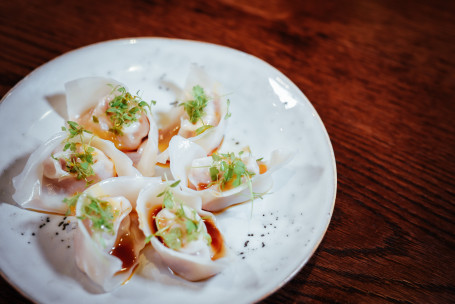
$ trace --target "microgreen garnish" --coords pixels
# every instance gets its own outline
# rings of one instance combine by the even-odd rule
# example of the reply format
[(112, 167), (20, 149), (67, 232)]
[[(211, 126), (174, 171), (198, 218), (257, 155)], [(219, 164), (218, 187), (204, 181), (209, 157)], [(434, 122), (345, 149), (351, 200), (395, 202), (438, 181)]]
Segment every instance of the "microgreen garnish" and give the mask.
[[(94, 148), (90, 146), (90, 143), (85, 143), (83, 133), (92, 134), (74, 121), (67, 121), (68, 127), (62, 127), (62, 130), (68, 132), (68, 136), (65, 140), (64, 143), (63, 151), (71, 151), (70, 157), (61, 159), (65, 161), (65, 166), (64, 170), (74, 175), (78, 180), (83, 179), (89, 184), (94, 181), (87, 179), (91, 176), (95, 175), (92, 165), (94, 164), (93, 157)], [(71, 140), (76, 137), (79, 137), (77, 141)], [(53, 158), (57, 160), (54, 156), (52, 155)]]
[[(211, 236), (205, 232), (203, 228), (203, 221), (199, 219), (195, 210), (189, 208), (185, 211), (184, 203), (181, 201), (175, 198), (172, 189), (176, 187), (181, 182), (179, 180), (166, 187), (164, 191), (157, 195), (157, 197), (163, 197), (163, 209), (168, 209), (176, 216), (166, 221), (166, 226), (162, 227), (151, 236), (146, 239), (147, 242), (154, 236), (159, 236), (166, 246), (174, 250), (180, 249), (182, 247), (186, 244), (199, 238), (202, 233), (209, 246), (211, 243)], [(190, 214), (188, 215), (188, 209), (190, 209)]]
[(67, 204), (68, 208), (66, 214), (66, 215), (70, 215), (74, 209), (79, 198), (81, 194), (82, 193), (76, 193), (76, 194), (70, 197), (65, 198), (63, 199), (63, 203)]
[[(210, 100), (210, 99), (206, 94), (204, 90), (201, 86), (197, 85), (192, 88), (192, 94), (194, 99), (184, 102), (180, 103), (179, 106), (183, 106), (189, 118), (189, 120), (192, 124), (196, 124), (200, 120), (203, 125), (195, 130), (196, 135), (198, 135), (215, 126), (213, 126), (205, 123), (203, 119), (205, 115), (205, 108)], [(227, 111), (224, 119), (228, 119), (231, 115), (229, 111), (230, 101), (228, 98), (227, 103)]]
[(200, 119), (202, 122), (202, 118), (205, 114), (204, 110), (208, 103), (209, 99), (204, 90), (201, 86), (197, 85), (192, 88), (193, 99), (179, 104), (179, 106), (183, 106), (185, 110), (189, 117), (190, 123), (196, 124)]
[(250, 192), (250, 200), (252, 201), (256, 198), (261, 198), (261, 195), (253, 192), (251, 178), (256, 174), (248, 171), (246, 166), (241, 157), (244, 151), (240, 151), (237, 157), (234, 152), (229, 153), (219, 154), (216, 153), (212, 154), (212, 164), (209, 168), (210, 177), (212, 182), (208, 186), (218, 185), (220, 191), (224, 190), (228, 187), (234, 188), (246, 183)]
[(170, 187), (173, 188), (179, 185), (180, 184), (180, 180), (177, 180), (177, 181), (171, 184)]
[(86, 133), (91, 133), (90, 131), (86, 130), (81, 126), (77, 123), (73, 121), (67, 121), (68, 128), (67, 129), (64, 125), (62, 128), (62, 131), (67, 131), (69, 134), (68, 139), (71, 139), (79, 135), (81, 135), (85, 132)]
[(170, 248), (174, 250), (181, 248), (183, 244), (182, 243), (182, 229), (179, 227), (169, 228), (171, 227), (167, 226), (166, 227), (156, 232), (155, 235), (162, 237), (164, 243)]
[(196, 135), (198, 135), (213, 127), (212, 125), (204, 125), (196, 129)]
[(164, 191), (157, 195), (157, 197), (159, 197), (163, 196), (163, 207), (170, 209), (172, 209), (174, 206), (174, 197), (172, 191), (169, 190), (169, 188), (173, 188), (177, 186), (180, 182), (180, 180), (179, 180), (166, 187), (166, 188)]
[(81, 211), (82, 215), (77, 218), (84, 221), (86, 219), (90, 220), (92, 229), (99, 232), (106, 232), (114, 235), (114, 219), (118, 212), (114, 210), (108, 201), (101, 200), (86, 194), (85, 198), (84, 204)]
[[(122, 131), (124, 126), (127, 126), (136, 121), (137, 121), (140, 114), (145, 113), (147, 109), (150, 111), (150, 104), (144, 101), (138, 96), (133, 96), (131, 93), (127, 92), (125, 88), (117, 86), (113, 88), (113, 94), (116, 90), (120, 94), (116, 96), (113, 100), (109, 102), (109, 106), (106, 112), (107, 116), (111, 119), (112, 126), (109, 131), (117, 135), (121, 135), (124, 133)], [(151, 100), (151, 104), (156, 104), (156, 101)]]
[(213, 162), (209, 170), (210, 170), (211, 179), (214, 184), (219, 184), (221, 191), (225, 188), (228, 183), (232, 183), (232, 187), (236, 187), (242, 184), (242, 178), (249, 180), (255, 174), (248, 171), (245, 164), (241, 158), (242, 150), (237, 157), (234, 152), (223, 154), (212, 154), (212, 158)]

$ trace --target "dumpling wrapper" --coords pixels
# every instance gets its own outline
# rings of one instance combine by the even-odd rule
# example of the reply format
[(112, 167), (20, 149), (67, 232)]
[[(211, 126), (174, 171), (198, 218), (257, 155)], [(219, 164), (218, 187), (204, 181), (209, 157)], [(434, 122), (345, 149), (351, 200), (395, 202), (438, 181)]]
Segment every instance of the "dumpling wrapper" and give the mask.
[[(182, 180), (180, 184), (184, 191), (200, 197), (202, 201), (202, 209), (210, 211), (220, 211), (232, 205), (251, 200), (251, 194), (247, 183), (243, 183), (237, 187), (221, 192), (213, 188), (209, 188), (197, 191), (190, 188), (189, 185), (190, 173), (194, 160), (206, 158), (206, 151), (193, 142), (179, 136), (174, 136), (169, 145), (170, 163), (170, 170), (175, 180)], [(291, 160), (293, 156), (292, 152), (281, 150), (274, 150), (271, 154), (269, 161), (265, 163), (268, 170), (262, 174), (256, 174), (251, 178), (252, 186), (252, 191), (255, 193), (263, 194), (269, 191), (274, 183), (271, 174), (276, 170)], [(206, 169), (208, 171), (209, 164)]]
[[(191, 242), (186, 246), (177, 251), (165, 246), (156, 236), (152, 236), (150, 241), (153, 247), (158, 253), (163, 261), (174, 273), (187, 280), (192, 281), (197, 281), (206, 279), (215, 275), (223, 270), (228, 264), (231, 258), (227, 249), (223, 241), (222, 248), (223, 253), (218, 257), (219, 252), (215, 254), (216, 259), (212, 259), (209, 253), (209, 245), (199, 240)], [(171, 182), (158, 182), (150, 185), (141, 192), (137, 201), (137, 210), (139, 218), (140, 227), (146, 237), (153, 235), (151, 228), (151, 212), (157, 208), (161, 207), (163, 203), (163, 196), (156, 197), (165, 190)], [(198, 218), (203, 218), (210, 221), (215, 224), (215, 218), (211, 213), (201, 210), (201, 201), (199, 197), (190, 195), (181, 191), (178, 187), (170, 189), (177, 201), (183, 202), (185, 211), (196, 210)], [(222, 242), (221, 238), (221, 234), (217, 240)], [(215, 244), (216, 240), (212, 240), (212, 244)], [(203, 229), (207, 229), (205, 225)], [(162, 209), (161, 211), (168, 209)]]
[[(128, 281), (139, 261), (139, 256), (141, 251), (145, 245), (145, 239), (143, 233), (139, 228), (137, 216), (134, 211), (139, 192), (149, 184), (160, 178), (138, 177), (117, 177), (105, 180), (94, 185), (89, 188), (80, 196), (76, 206), (76, 216), (81, 217), (85, 198), (89, 195), (109, 202), (118, 213), (114, 220), (114, 228), (115, 234), (104, 232), (93, 231), (85, 221), (78, 218), (78, 226), (74, 238), (75, 257), (78, 268), (86, 274), (90, 279), (107, 292), (112, 290)], [(130, 244), (135, 257), (133, 261), (127, 261), (128, 267), (124, 267), (122, 260), (110, 253), (119, 238), (119, 232), (123, 239), (127, 233), (135, 241)]]
[[(43, 163), (51, 156), (53, 152), (67, 137), (67, 132), (59, 132), (41, 145), (31, 154), (22, 172), (17, 176), (13, 178), (13, 184), (15, 191), (12, 198), (23, 208), (59, 214), (65, 214), (67, 211), (67, 206), (63, 201), (64, 198), (71, 196), (76, 193), (70, 193), (64, 188), (59, 188), (52, 184), (46, 183), (43, 177)], [(104, 155), (112, 161), (117, 176), (139, 176), (141, 175), (137, 169), (133, 167), (132, 161), (123, 153), (116, 148), (112, 142), (104, 140), (92, 135), (84, 133), (84, 141), (104, 153)], [(86, 182), (82, 180), (76, 181), (74, 176), (74, 182)], [(79, 137), (75, 137), (72, 141), (77, 141)]]
[[(217, 85), (214, 81), (210, 80), (203, 68), (193, 65), (187, 78), (185, 86), (181, 93), (177, 98), (179, 102), (185, 102), (194, 99), (192, 92), (193, 87), (197, 85), (201, 86), (206, 94), (212, 99), (207, 106), (207, 114), (203, 119), (205, 123), (213, 126), (202, 133), (198, 135), (190, 136), (198, 128), (204, 125), (199, 121), (194, 126), (188, 119), (182, 105), (175, 109), (176, 113), (171, 116), (180, 121), (168, 123), (171, 127), (180, 124), (178, 135), (188, 139), (196, 143), (202, 147), (208, 155), (221, 146), (227, 125), (227, 121), (228, 105), (226, 100), (219, 95)], [(157, 162), (164, 164), (169, 160), (169, 148), (158, 155)]]
[[(88, 77), (74, 80), (65, 84), (67, 108), (68, 116), (70, 120), (77, 120), (90, 110), (96, 107), (99, 103), (115, 96), (119, 92), (113, 90), (114, 87), (127, 87), (123, 84), (113, 79), (101, 77)], [(137, 153), (133, 158), (137, 159), (136, 168), (140, 171), (143, 176), (153, 176), (155, 172), (155, 168), (158, 152), (158, 129), (156, 123), (151, 114), (147, 110), (146, 115), (149, 125), (149, 130), (147, 136), (143, 138), (142, 144), (134, 151), (128, 151)], [(131, 127), (131, 132), (138, 128)], [(85, 124), (79, 123), (83, 126)]]

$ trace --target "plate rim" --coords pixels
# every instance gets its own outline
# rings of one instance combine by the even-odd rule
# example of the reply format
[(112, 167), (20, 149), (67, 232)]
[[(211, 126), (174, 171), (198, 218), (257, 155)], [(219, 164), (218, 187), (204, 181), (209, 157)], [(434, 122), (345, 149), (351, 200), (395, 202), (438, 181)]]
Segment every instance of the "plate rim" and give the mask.
[[(266, 293), (254, 300), (254, 304), (272, 295), (293, 279), (303, 268), (313, 256), (318, 249), (328, 230), (334, 211), (338, 187), (337, 182), (338, 180), (335, 153), (327, 130), (319, 114), (311, 102), (300, 88), (282, 72), (264, 60), (256, 56), (240, 50), (227, 46), (200, 40), (153, 36), (139, 36), (137, 37), (128, 37), (112, 39), (97, 42), (78, 47), (60, 54), (35, 68), (20, 80), (1, 97), (0, 102), (0, 111), (4, 101), (19, 87), (33, 75), (37, 73), (50, 64), (74, 53), (80, 52), (88, 49), (109, 44), (138, 44), (150, 41), (174, 41), (178, 43), (183, 43), (205, 45), (210, 47), (224, 49), (245, 56), (262, 64), (273, 70), (290, 83), (303, 98), (317, 122), (322, 129), (324, 136), (324, 141), (330, 152), (330, 164), (332, 168), (332, 173), (333, 178), (332, 182), (333, 192), (332, 197), (330, 200), (329, 216), (327, 218), (321, 233), (312, 249), (307, 258), (302, 260), (294, 270), (288, 274), (284, 280)], [(15, 283), (5, 273), (0, 267), (0, 274), (2, 278), (20, 294), (31, 302), (39, 303), (37, 299), (33, 298), (30, 294), (26, 292)]]

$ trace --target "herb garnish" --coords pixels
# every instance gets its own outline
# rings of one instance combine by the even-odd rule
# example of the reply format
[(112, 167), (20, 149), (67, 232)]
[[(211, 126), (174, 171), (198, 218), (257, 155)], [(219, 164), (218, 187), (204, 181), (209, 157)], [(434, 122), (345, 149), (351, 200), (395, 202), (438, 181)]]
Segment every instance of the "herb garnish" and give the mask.
[(170, 188), (175, 188), (180, 182), (180, 180), (179, 180), (166, 187), (166, 189), (164, 191), (157, 195), (157, 197), (159, 197), (163, 196), (163, 206), (164, 208), (173, 209), (175, 205), (174, 203), (175, 199), (173, 195), (172, 191), (170, 191)]
[(93, 230), (100, 232), (106, 232), (114, 235), (114, 219), (118, 212), (114, 210), (108, 201), (101, 200), (89, 195), (84, 196), (85, 201), (81, 211), (82, 215), (77, 218), (83, 220), (87, 219), (91, 222)]
[[(93, 157), (94, 148), (90, 146), (90, 143), (85, 143), (83, 133), (87, 133), (91, 134), (91, 132), (86, 130), (74, 121), (67, 121), (68, 128), (62, 127), (62, 131), (67, 131), (69, 135), (64, 142), (63, 152), (68, 150), (72, 152), (68, 158), (61, 158), (65, 161), (65, 166), (64, 170), (74, 175), (78, 180), (83, 179), (89, 184), (93, 182), (93, 180), (89, 180), (88, 177), (95, 175), (92, 165), (94, 164)], [(74, 137), (79, 137), (78, 141), (72, 141)], [(52, 158), (58, 160), (60, 159), (55, 158), (52, 154)]]
[(213, 127), (212, 125), (204, 125), (200, 127), (195, 130), (196, 135), (198, 135)]
[(74, 212), (75, 207), (78, 200), (81, 194), (82, 193), (76, 193), (76, 194), (70, 197), (69, 197), (63, 199), (63, 203), (67, 204), (68, 208), (66, 214), (67, 216)]
[[(215, 127), (204, 122), (203, 117), (206, 114), (204, 110), (210, 100), (201, 86), (197, 85), (192, 88), (192, 94), (194, 99), (184, 102), (180, 103), (179, 106), (183, 106), (185, 110), (189, 117), (189, 121), (193, 124), (195, 124), (200, 120), (203, 125), (195, 130), (196, 136), (204, 132), (209, 129)], [(231, 115), (229, 111), (230, 101), (228, 98), (227, 103), (227, 111), (224, 119), (228, 119)]]
[(211, 167), (209, 168), (210, 172), (211, 179), (213, 184), (218, 184), (223, 191), (227, 184), (232, 184), (232, 187), (236, 187), (242, 184), (242, 179), (244, 178), (249, 182), (254, 173), (248, 171), (245, 164), (240, 157), (243, 153), (243, 151), (240, 151), (237, 157), (234, 152), (223, 154), (218, 154), (216, 153), (212, 154), (212, 158), (213, 162)]
[(159, 236), (166, 246), (174, 250), (182, 248), (185, 244), (198, 239), (202, 233), (208, 245), (211, 245), (211, 237), (203, 228), (203, 221), (197, 216), (197, 212), (192, 208), (189, 216), (186, 211), (185, 213), (184, 203), (175, 198), (171, 189), (176, 187), (181, 182), (178, 181), (166, 187), (164, 191), (157, 195), (157, 197), (163, 197), (163, 209), (167, 209), (174, 213), (175, 217), (168, 220), (166, 226), (162, 227), (157, 227), (160, 229), (146, 239), (147, 243), (154, 236)]
[(204, 110), (208, 103), (209, 99), (204, 90), (201, 86), (197, 85), (192, 88), (193, 99), (179, 104), (179, 106), (183, 106), (185, 111), (188, 115), (191, 123), (196, 124), (200, 120), (204, 124), (202, 118), (205, 114)]
[(253, 191), (251, 178), (255, 175), (255, 173), (248, 171), (245, 164), (242, 160), (241, 157), (244, 152), (240, 151), (237, 157), (234, 152), (218, 154), (216, 153), (212, 154), (212, 164), (209, 168), (210, 177), (212, 182), (206, 187), (210, 187), (214, 185), (218, 185), (220, 191), (224, 191), (227, 187), (234, 188), (246, 183), (250, 192), (250, 200), (252, 201), (256, 198), (262, 198), (262, 194), (254, 193)]
[[(108, 130), (117, 135), (123, 135), (122, 131), (124, 126), (127, 126), (136, 121), (137, 121), (140, 114), (145, 113), (147, 108), (148, 108), (150, 112), (150, 104), (144, 101), (138, 96), (133, 96), (131, 93), (127, 92), (125, 88), (117, 86), (113, 88), (113, 92), (112, 93), (116, 91), (120, 93), (113, 100), (109, 102), (109, 106), (106, 112), (112, 123), (112, 127)], [(99, 119), (94, 116), (92, 121), (97, 122)], [(151, 104), (156, 104), (156, 101), (151, 100)]]

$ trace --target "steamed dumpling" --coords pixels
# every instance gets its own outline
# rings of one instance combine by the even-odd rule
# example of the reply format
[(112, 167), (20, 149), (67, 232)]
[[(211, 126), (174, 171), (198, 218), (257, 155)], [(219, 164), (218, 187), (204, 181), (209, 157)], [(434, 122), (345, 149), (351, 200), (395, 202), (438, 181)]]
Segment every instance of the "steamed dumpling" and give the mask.
[(140, 176), (138, 170), (134, 168), (131, 160), (123, 153), (116, 148), (113, 143), (84, 132), (70, 139), (67, 132), (59, 132), (35, 150), (30, 156), (23, 171), (13, 179), (13, 185), (16, 191), (13, 195), (13, 199), (24, 208), (61, 214), (65, 214), (68, 210), (68, 206), (62, 201), (66, 198), (84, 190), (90, 185), (110, 177), (121, 176)]
[(145, 236), (139, 228), (138, 217), (135, 210), (137, 198), (141, 189), (145, 187), (150, 183), (156, 181), (156, 178), (138, 177), (119, 177), (108, 179), (92, 186), (82, 193), (77, 200), (76, 213), (78, 220), (78, 226), (75, 234), (74, 243), (77, 266), (94, 282), (106, 291), (112, 290), (127, 281), (138, 264), (140, 252), (145, 247)]
[(161, 153), (158, 157), (158, 162), (165, 164), (169, 158), (168, 144), (174, 135), (179, 135), (192, 141), (198, 144), (205, 150), (207, 155), (209, 155), (221, 146), (227, 124), (228, 112), (228, 102), (223, 98), (219, 94), (215, 84), (209, 78), (203, 69), (194, 65), (191, 70), (186, 83), (185, 87), (178, 98), (180, 105), (172, 110), (170, 122), (160, 130), (159, 146)]
[(253, 199), (257, 195), (262, 195), (271, 189), (273, 182), (271, 176), (272, 172), (289, 161), (292, 157), (292, 153), (277, 150), (272, 152), (269, 162), (266, 162), (257, 160), (248, 154), (236, 155), (233, 153), (217, 154), (207, 157), (204, 149), (193, 142), (176, 135), (171, 141), (169, 146), (170, 162), (170, 169), (175, 179), (181, 180), (181, 186), (189, 193), (201, 197), (202, 201), (202, 209), (212, 211), (219, 211), (229, 206)]
[(144, 232), (145, 236), (149, 238), (153, 247), (159, 254), (164, 263), (176, 274), (190, 281), (196, 281), (208, 278), (220, 272), (226, 267), (228, 259), (221, 234), (216, 226), (214, 216), (210, 213), (200, 210), (201, 204), (200, 198), (183, 193), (178, 187), (172, 187), (170, 182), (159, 182), (149, 186), (140, 193), (137, 203), (137, 210), (139, 217), (140, 227)]
[(138, 96), (134, 96), (128, 92), (124, 85), (112, 79), (97, 77), (89, 77), (75, 80), (65, 84), (67, 102), (68, 116), (98, 136), (114, 143), (118, 149), (128, 153), (141, 173), (146, 176), (153, 176), (158, 152), (158, 132), (156, 124), (150, 112), (150, 104), (143, 101)]
[[(113, 161), (108, 157), (98, 148), (80, 143), (76, 143), (74, 152), (69, 149), (65, 150), (63, 144), (60, 144), (49, 157), (44, 160), (43, 165), (43, 179), (45, 183), (59, 189), (65, 189), (68, 194), (72, 194), (78, 192), (82, 192), (90, 184), (112, 177), (116, 176), (116, 173)], [(81, 157), (87, 156), (90, 155), (93, 163), (90, 168), (85, 169), (77, 166), (82, 163)], [(86, 172), (91, 170), (94, 172)]]

